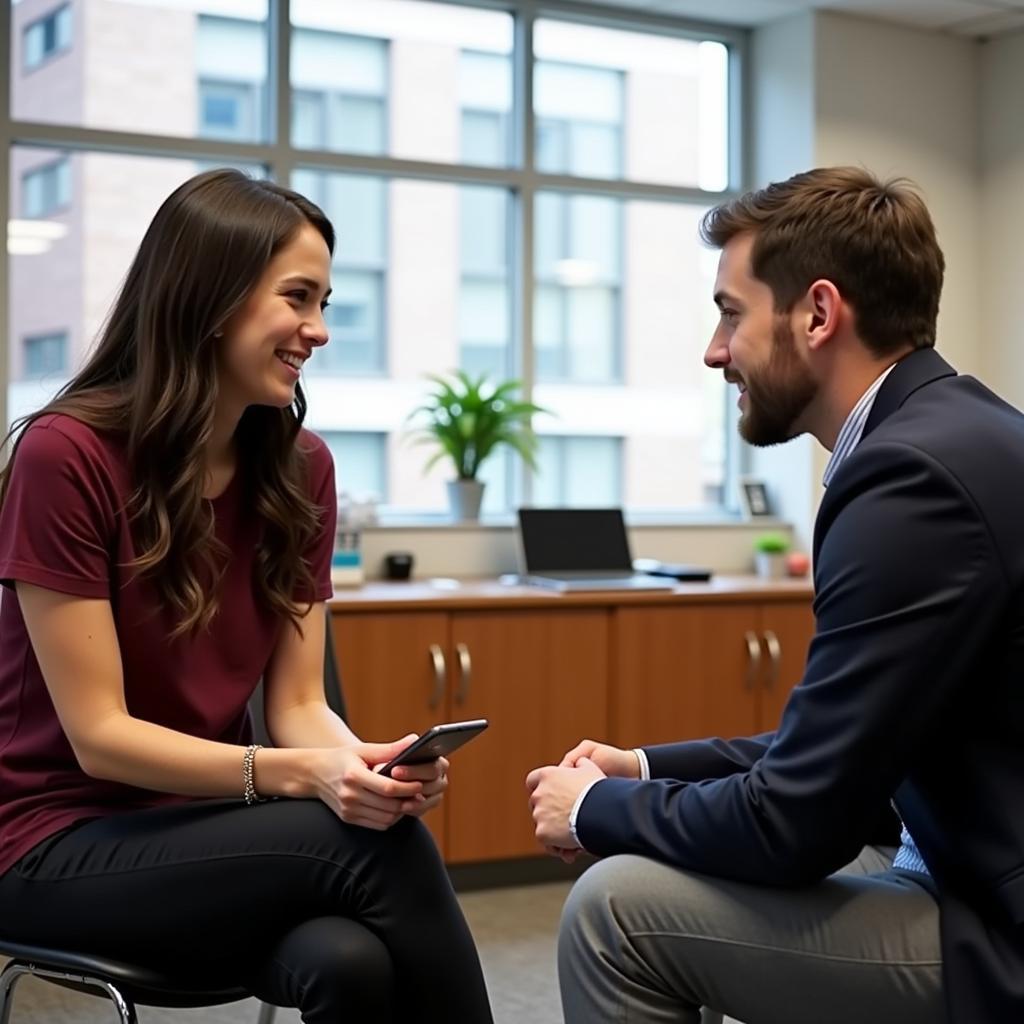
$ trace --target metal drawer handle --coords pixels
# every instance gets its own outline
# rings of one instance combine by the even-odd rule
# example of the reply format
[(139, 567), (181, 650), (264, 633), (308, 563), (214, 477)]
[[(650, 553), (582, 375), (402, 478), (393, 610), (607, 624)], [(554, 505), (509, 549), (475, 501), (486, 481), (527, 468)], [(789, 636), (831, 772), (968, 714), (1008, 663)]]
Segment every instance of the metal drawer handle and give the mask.
[(461, 704), (467, 700), (471, 681), (472, 669), (471, 657), (468, 646), (464, 643), (459, 643), (454, 646), (459, 659), (460, 673), (459, 683), (455, 695), (456, 702)]
[(744, 634), (748, 655), (748, 668), (746, 680), (747, 689), (754, 689), (762, 657), (760, 644), (756, 632), (748, 630)]
[(779, 681), (781, 670), (781, 653), (782, 655), (781, 643), (773, 630), (764, 630), (764, 637), (765, 645), (768, 651), (771, 662), (771, 670), (766, 685), (770, 688), (775, 686)]
[(430, 644), (429, 650), (434, 672), (434, 687), (428, 702), (428, 708), (435, 709), (440, 706), (444, 696), (447, 672), (444, 652), (439, 644)]

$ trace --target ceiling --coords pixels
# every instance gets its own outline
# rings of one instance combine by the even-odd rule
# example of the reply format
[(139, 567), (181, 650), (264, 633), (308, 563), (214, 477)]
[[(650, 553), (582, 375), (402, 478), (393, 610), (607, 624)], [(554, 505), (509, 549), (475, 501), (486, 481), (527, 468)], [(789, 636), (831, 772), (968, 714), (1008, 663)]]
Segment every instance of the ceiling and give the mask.
[(811, 9), (836, 10), (913, 26), (980, 38), (1024, 29), (1024, 0), (586, 0), (603, 5), (745, 26), (761, 25), (776, 19)]

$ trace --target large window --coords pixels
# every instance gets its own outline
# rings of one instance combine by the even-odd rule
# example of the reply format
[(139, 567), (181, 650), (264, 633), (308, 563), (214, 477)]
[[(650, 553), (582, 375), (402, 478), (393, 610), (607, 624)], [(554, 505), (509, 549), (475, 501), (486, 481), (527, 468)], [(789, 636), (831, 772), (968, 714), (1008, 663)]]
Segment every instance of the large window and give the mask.
[[(730, 74), (743, 39), (727, 28), (709, 37), (670, 17), (646, 16), (643, 31), (623, 11), (577, 23), (569, 13), (537, 17), (535, 4), (510, 0), (506, 9), (437, 0), (115, 0), (17, 0), (2, 16), (11, 18), (10, 110), (0, 112), (13, 146), (0, 157), (0, 212), (11, 221), (0, 269), (7, 281), (7, 419), (38, 406), (80, 365), (101, 326), (148, 222), (169, 191), (200, 169), (229, 165), (288, 184), (322, 206), (336, 227), (328, 343), (306, 366), (307, 425), (326, 437), (338, 463), (338, 486), (356, 497), (375, 496), (400, 516), (444, 516), (451, 469), (442, 462), (424, 474), (429, 451), (409, 442), (408, 417), (429, 390), (428, 376), (457, 370), (522, 381), (523, 394), (549, 411), (535, 420), (540, 439), (537, 474), (507, 451), (485, 463), (485, 514), (506, 515), (518, 504), (623, 504), (633, 511), (668, 514), (721, 509), (732, 462), (724, 383), (700, 363), (715, 317), (710, 295), (716, 259), (696, 239), (701, 213), (739, 187), (728, 170), (742, 163), (730, 148)], [(532, 53), (515, 52), (523, 39), (533, 39)]]

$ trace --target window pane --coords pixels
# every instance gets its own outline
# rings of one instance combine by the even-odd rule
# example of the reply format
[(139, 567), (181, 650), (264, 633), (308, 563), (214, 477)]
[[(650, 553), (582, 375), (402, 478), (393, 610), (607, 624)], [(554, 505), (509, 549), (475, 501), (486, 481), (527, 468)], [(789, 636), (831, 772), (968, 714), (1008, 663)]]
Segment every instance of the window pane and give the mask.
[(534, 203), (535, 221), (535, 265), (538, 278), (552, 278), (556, 275), (559, 262), (566, 257), (569, 243), (567, 235), (567, 198), (561, 194), (549, 193), (541, 193), (536, 195)]
[(621, 177), (621, 153), (620, 132), (617, 126), (585, 123), (572, 124), (569, 172), (580, 176), (603, 177)]
[(258, 122), (258, 109), (260, 101), (257, 85), (204, 80), (199, 83), (199, 133), (202, 137), (229, 139), (236, 141), (255, 141)]
[(489, 166), (503, 166), (509, 162), (509, 132), (512, 103), (511, 87), (512, 83), (510, 57), (502, 54), (465, 51), (461, 54), (459, 68), (459, 90), (462, 115), (462, 133), (461, 158), (464, 162)]
[(568, 246), (561, 256), (585, 263), (590, 274), (601, 280), (618, 280), (622, 255), (622, 242), (620, 225), (622, 203), (618, 200), (596, 196), (576, 196), (568, 199)]
[(334, 460), (336, 489), (338, 494), (346, 493), (357, 502), (372, 499), (386, 502), (386, 434), (349, 431), (320, 431), (321, 436), (328, 446)]
[[(135, 3), (89, 0), (87, 35), (84, 15), (76, 20), (70, 7), (51, 22), (51, 39), (56, 53), (68, 53), (68, 58), (44, 59), (45, 35), (24, 29), (38, 11), (38, 4), (17, 3), (12, 6), (12, 46), (25, 48), (24, 56), (14, 51), (11, 66), (12, 109), (15, 118), (78, 126), (191, 137), (197, 136), (262, 142), (268, 138), (264, 99), (267, 92), (267, 0), (197, 0), (187, 3), (170, 0)], [(207, 99), (205, 83), (217, 83), (219, 92)], [(30, 75), (20, 71), (43, 59)], [(234, 113), (229, 109), (233, 97), (240, 106)]]
[(24, 376), (34, 378), (51, 375), (60, 376), (67, 371), (66, 360), (67, 337), (64, 333), (24, 338)]
[(319, 350), (309, 364), (310, 371), (320, 373), (346, 373), (363, 374), (380, 372), (383, 368), (384, 353), (383, 308), (384, 272), (358, 272), (335, 263), (332, 270), (333, 292), (326, 315), (331, 341), (327, 347)]
[[(10, 314), (8, 336), (16, 341), (7, 346), (4, 358), (8, 360), (8, 421), (40, 408), (81, 364), (114, 300), (144, 232), (159, 206), (176, 187), (203, 168), (195, 161), (89, 152), (69, 153), (18, 146), (10, 152), (10, 208), (24, 214), (8, 224)], [(45, 210), (46, 198), (62, 200), (56, 208)], [(70, 180), (80, 183), (72, 193)]]
[[(514, 19), (507, 13), (418, 0), (346, 0), (342, 3), (326, 3), (322, 0), (291, 0), (292, 31), (291, 82), (295, 88), (324, 95), (329, 103), (364, 101), (362, 107), (339, 114), (341, 130), (330, 130), (316, 145), (333, 151), (383, 154), (397, 157), (453, 163), (463, 161), (492, 165), (507, 163), (506, 133), (500, 125), (494, 138), (465, 140), (463, 113), (480, 112), (507, 118), (511, 110), (511, 60)], [(292, 141), (297, 145), (311, 145), (308, 125), (295, 123)]]
[(507, 233), (508, 207), (506, 193), (492, 187), (465, 186), (460, 191), (460, 260), (463, 271), (483, 273), (502, 273), (507, 263)]
[(329, 149), (373, 155), (382, 153), (385, 149), (385, 128), (386, 110), (383, 98), (338, 95), (333, 98), (329, 128)]
[(567, 291), (568, 319), (566, 334), (568, 349), (568, 378), (580, 383), (589, 382), (602, 383), (619, 378), (617, 363), (617, 340), (619, 321), (615, 290), (608, 288), (574, 288)]
[(49, 159), (24, 171), (22, 179), (22, 199), (21, 214), (27, 218), (36, 218), (46, 216), (68, 205), (71, 200), (70, 162), (66, 159), (56, 160)]
[(24, 42), (24, 64), (26, 69), (33, 69), (43, 60), (45, 43), (45, 31), (44, 26), (40, 21), (26, 29), (23, 36)]
[(534, 104), (537, 121), (536, 149), (540, 170), (604, 178), (619, 178), (722, 191), (728, 184), (728, 49), (720, 43), (609, 29), (550, 19), (539, 19), (534, 25)]
[(501, 114), (468, 110), (464, 110), (462, 116), (462, 140), (461, 159), (466, 163), (490, 166), (499, 166), (505, 164), (505, 135), (507, 131), (506, 122)]
[(292, 140), (294, 145), (306, 148), (324, 148), (326, 144), (325, 94), (317, 92), (295, 90), (292, 95)]
[[(700, 507), (722, 487), (726, 461), (724, 381), (702, 365), (703, 351), (716, 323), (711, 296), (718, 255), (698, 244), (697, 228), (704, 209), (690, 204), (648, 201), (617, 201), (617, 218), (600, 217), (590, 205), (591, 197), (561, 196), (570, 222), (565, 236), (576, 240), (551, 276), (543, 279), (539, 260), (534, 309), (535, 401), (557, 414), (557, 429), (583, 441), (564, 442), (556, 466), (548, 449), (543, 472), (558, 474), (558, 487), (542, 475), (534, 482), (535, 501), (580, 500), (613, 496), (602, 488), (614, 480), (621, 502), (633, 509), (658, 511)], [(619, 438), (616, 474), (595, 467), (612, 465), (608, 446), (598, 447), (595, 435)]]
[(605, 197), (543, 193), (537, 196), (535, 207), (536, 280), (534, 333), (537, 381), (567, 380), (579, 383), (613, 382), (620, 379), (620, 346), (619, 283), (622, 258), (622, 201)]
[(538, 471), (534, 479), (533, 504), (539, 507), (548, 506), (595, 507), (614, 506), (622, 504), (621, 473), (621, 439), (613, 437), (579, 437), (546, 435), (539, 438)]
[(70, 46), (72, 38), (72, 11), (70, 6), (65, 6), (55, 14), (55, 44), (58, 50)]
[(387, 434), (388, 503), (403, 510), (443, 513), (449, 508), (445, 484), (454, 474), (446, 461), (424, 474), (423, 469), (433, 449), (408, 443), (406, 419), (432, 388), (425, 375), (446, 373), (466, 364), (504, 378), (509, 359), (509, 271), (503, 247), (492, 239), (485, 274), (463, 266), (464, 211), (489, 210), (496, 230), (507, 219), (509, 193), (501, 188), (354, 176), (304, 169), (293, 176), (294, 187), (322, 204), (336, 226), (339, 240), (332, 269), (333, 294), (328, 312), (331, 341), (311, 358), (305, 380), (309, 402), (308, 425), (314, 430)]

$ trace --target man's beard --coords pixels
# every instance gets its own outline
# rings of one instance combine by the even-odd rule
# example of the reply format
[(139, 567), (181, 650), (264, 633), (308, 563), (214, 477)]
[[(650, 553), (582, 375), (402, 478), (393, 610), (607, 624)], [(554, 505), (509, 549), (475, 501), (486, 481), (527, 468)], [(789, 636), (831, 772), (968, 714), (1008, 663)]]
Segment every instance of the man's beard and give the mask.
[(795, 339), (791, 328), (785, 319), (777, 317), (773, 325), (771, 354), (764, 367), (743, 378), (747, 388), (747, 410), (739, 420), (739, 432), (746, 441), (755, 446), (764, 447), (782, 443), (796, 436), (795, 423), (816, 395), (817, 385), (812, 375), (797, 353)]

